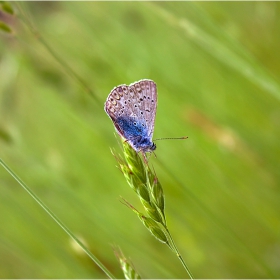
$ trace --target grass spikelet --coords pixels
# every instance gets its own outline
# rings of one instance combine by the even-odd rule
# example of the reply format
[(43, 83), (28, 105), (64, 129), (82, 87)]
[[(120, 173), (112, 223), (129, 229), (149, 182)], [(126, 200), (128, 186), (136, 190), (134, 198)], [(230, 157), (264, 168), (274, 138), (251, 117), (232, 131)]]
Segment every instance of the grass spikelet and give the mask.
[(137, 176), (142, 182), (146, 182), (146, 176), (145, 167), (140, 157), (134, 149), (132, 149), (130, 145), (125, 141), (124, 143), (123, 141), (123, 146), (124, 156), (127, 163), (130, 169), (136, 177)]
[(147, 215), (151, 218), (160, 223), (165, 224), (164, 207), (164, 198), (161, 186), (157, 184), (158, 180), (157, 180), (147, 164), (144, 164), (139, 154), (135, 152), (127, 142), (123, 142), (123, 146), (124, 154), (125, 161), (118, 160), (121, 169), (127, 181), (130, 186), (137, 194), (141, 202), (145, 209)]
[(144, 214), (135, 209), (131, 204), (124, 199), (122, 199), (122, 203), (129, 207), (138, 217), (144, 225), (156, 239), (165, 244), (176, 254), (190, 277), (192, 279), (191, 273), (176, 247), (171, 235), (167, 227), (164, 210), (165, 208), (165, 201), (163, 189), (154, 171), (151, 170), (148, 164), (145, 160), (143, 161), (138, 153), (125, 141), (123, 142), (124, 160), (118, 156), (114, 155), (118, 162), (120, 168), (129, 185), (137, 194), (145, 210)]
[(137, 272), (130, 261), (126, 258), (120, 249), (116, 248), (114, 250), (115, 254), (119, 261), (121, 266), (121, 268), (124, 274), (125, 279), (141, 279), (140, 275)]
[(167, 243), (169, 246), (170, 247), (167, 235), (165, 230), (163, 230), (161, 223), (158, 222), (151, 218), (146, 216), (142, 213), (140, 212), (127, 201), (123, 198), (122, 199), (122, 203), (130, 208), (133, 212), (137, 214), (138, 217), (144, 225), (151, 233), (153, 236), (161, 242), (163, 243)]
[(159, 209), (158, 209), (163, 217), (164, 219), (164, 221), (166, 224), (165, 219), (164, 209), (165, 205), (165, 200), (163, 190), (161, 185), (158, 179), (155, 174), (156, 173), (152, 173), (148, 168), (147, 172), (149, 181), (150, 189), (151, 191), (150, 192), (152, 200)]

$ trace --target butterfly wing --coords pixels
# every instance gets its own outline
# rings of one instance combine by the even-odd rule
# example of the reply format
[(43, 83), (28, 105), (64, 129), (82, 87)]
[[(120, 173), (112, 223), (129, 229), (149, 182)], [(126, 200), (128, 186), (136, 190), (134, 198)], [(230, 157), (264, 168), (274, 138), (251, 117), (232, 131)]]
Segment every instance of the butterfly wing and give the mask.
[(128, 95), (127, 97), (128, 91), (128, 86), (126, 85), (119, 85), (112, 90), (106, 100), (104, 109), (108, 115), (112, 120), (114, 124), (116, 129), (121, 136), (124, 136), (122, 128), (120, 126), (116, 125), (118, 118), (119, 118), (126, 115), (127, 114), (131, 114), (131, 113), (128, 108), (124, 109), (128, 101)]
[[(151, 139), (153, 134), (154, 128), (154, 124), (156, 112), (157, 104), (157, 91), (156, 84), (151, 80), (144, 79), (129, 85), (121, 85), (114, 88), (110, 93), (105, 103), (105, 108), (104, 108), (106, 112), (112, 120), (119, 134), (127, 139), (131, 136), (132, 137), (138, 136), (137, 131), (132, 129), (132, 123), (136, 122), (138, 127), (142, 129), (141, 133), (142, 133)], [(124, 123), (119, 119), (124, 119), (129, 120), (130, 124), (129, 127), (125, 127), (121, 124)]]
[(142, 116), (147, 128), (148, 136), (151, 140), (153, 135), (154, 129), (154, 125), (156, 113), (157, 105), (157, 88), (155, 83), (154, 81), (145, 79), (135, 83), (134, 86), (135, 87), (137, 92), (138, 92), (138, 100), (140, 112), (140, 116)]

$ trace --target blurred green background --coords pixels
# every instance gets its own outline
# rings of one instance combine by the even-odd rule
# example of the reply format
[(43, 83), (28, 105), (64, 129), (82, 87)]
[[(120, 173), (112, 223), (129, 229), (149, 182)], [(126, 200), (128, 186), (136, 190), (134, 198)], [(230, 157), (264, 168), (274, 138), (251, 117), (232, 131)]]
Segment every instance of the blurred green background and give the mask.
[[(109, 148), (121, 152), (112, 123), (103, 110), (103, 105), (111, 89), (120, 84), (128, 84), (144, 78), (153, 79), (158, 85), (158, 105), (154, 138), (188, 136), (186, 141), (162, 141), (157, 143), (156, 158), (152, 156), (150, 160), (165, 191), (167, 220), (169, 228), (181, 253), (195, 278), (280, 278), (280, 164), (280, 51), (280, 2), (23, 2), (11, 4), (15, 11), (14, 16), (1, 11), (0, 19), (13, 29), (13, 34), (0, 33), (0, 156), (6, 163), (69, 228), (116, 277), (123, 278), (121, 270), (112, 250), (112, 245), (119, 245), (143, 278), (184, 278), (188, 277), (175, 255), (164, 245), (155, 240), (143, 226), (134, 213), (120, 203), (120, 194), (141, 211), (141, 205), (118, 169)], [(68, 236), (1, 166), (0, 174), (0, 278), (106, 278), (105, 274), (70, 240)], [(78, 75), (92, 92), (92, 97), (88, 92), (59, 60), (63, 61)], [(31, 32), (30, 26), (38, 31)], [(55, 58), (48, 46), (55, 52)]]

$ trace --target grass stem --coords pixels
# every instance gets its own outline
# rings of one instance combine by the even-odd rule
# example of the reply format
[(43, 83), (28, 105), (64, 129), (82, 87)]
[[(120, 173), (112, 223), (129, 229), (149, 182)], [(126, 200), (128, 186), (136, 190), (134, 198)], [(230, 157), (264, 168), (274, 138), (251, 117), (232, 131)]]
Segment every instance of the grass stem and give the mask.
[(29, 195), (38, 203), (53, 220), (71, 237), (83, 250), (94, 262), (110, 279), (116, 279), (101, 262), (87, 249), (84, 245), (69, 229), (66, 225), (62, 223), (56, 215), (49, 209), (27, 185), (10, 169), (2, 159), (0, 159), (0, 163), (7, 172), (14, 178)]

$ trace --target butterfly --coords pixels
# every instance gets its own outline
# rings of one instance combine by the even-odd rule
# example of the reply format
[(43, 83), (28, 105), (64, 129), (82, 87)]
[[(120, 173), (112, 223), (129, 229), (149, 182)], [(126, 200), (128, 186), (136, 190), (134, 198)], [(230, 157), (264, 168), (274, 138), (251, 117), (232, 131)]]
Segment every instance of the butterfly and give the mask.
[(125, 139), (136, 152), (151, 152), (155, 150), (156, 146), (152, 139), (157, 106), (157, 87), (154, 81), (148, 79), (144, 79), (128, 85), (123, 84), (113, 88), (106, 100), (104, 108), (106, 112), (113, 122), (115, 128), (119, 135)]

